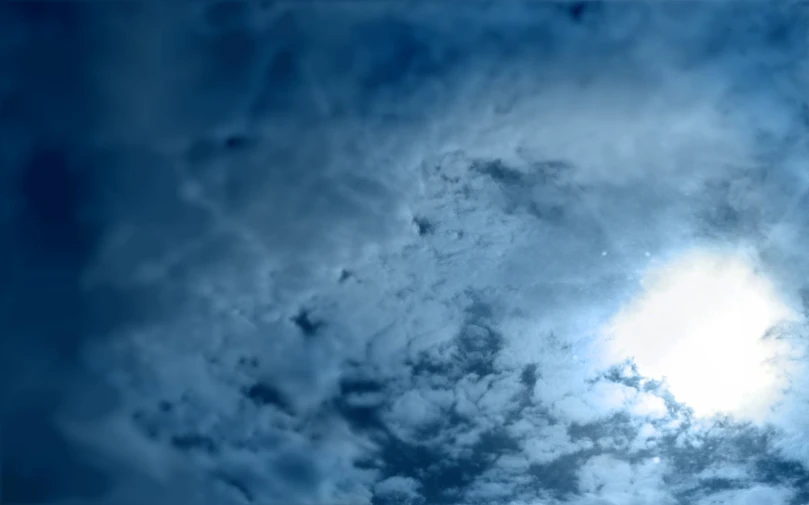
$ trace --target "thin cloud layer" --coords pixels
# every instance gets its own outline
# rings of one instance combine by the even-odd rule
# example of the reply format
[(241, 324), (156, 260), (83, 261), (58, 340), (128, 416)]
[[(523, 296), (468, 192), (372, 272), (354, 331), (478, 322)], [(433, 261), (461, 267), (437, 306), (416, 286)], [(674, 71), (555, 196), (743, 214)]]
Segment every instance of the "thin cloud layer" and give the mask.
[(3, 310), (3, 495), (9, 503), (158, 504), (396, 504), (621, 505), (625, 504), (798, 505), (809, 503), (809, 447), (803, 421), (808, 397), (803, 320), (777, 327), (773, 335), (788, 348), (784, 396), (761, 424), (726, 416), (700, 417), (629, 359), (616, 360), (601, 329), (638, 294), (647, 266), (697, 248), (745, 248), (790, 308), (805, 312), (804, 174), (807, 11), (800, 4), (546, 3), (373, 5), (266, 2), (200, 2), (168, 5), (10, 5), (1, 43), (7, 77), (0, 106), (4, 167), (2, 231), (9, 259), (2, 267), (12, 289)]

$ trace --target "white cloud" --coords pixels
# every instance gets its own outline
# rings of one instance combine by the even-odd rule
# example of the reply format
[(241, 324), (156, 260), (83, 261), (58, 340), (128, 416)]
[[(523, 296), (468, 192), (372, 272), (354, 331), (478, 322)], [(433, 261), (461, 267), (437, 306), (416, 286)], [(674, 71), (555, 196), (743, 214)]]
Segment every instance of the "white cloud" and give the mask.
[(639, 393), (629, 409), (632, 414), (639, 417), (660, 418), (665, 417), (668, 413), (668, 411), (664, 400), (658, 396), (647, 393)]
[(582, 492), (618, 504), (677, 503), (665, 488), (663, 480), (663, 465), (651, 460), (644, 461), (638, 464), (632, 464), (607, 455), (600, 455), (590, 459), (579, 469), (579, 486)]
[(594, 384), (589, 389), (572, 394), (554, 403), (553, 411), (563, 419), (579, 423), (590, 423), (606, 417), (614, 413), (625, 409), (628, 403), (637, 393), (635, 389), (619, 384), (611, 382), (599, 381)]
[[(415, 430), (426, 427), (432, 423), (440, 422), (446, 414), (446, 403), (451, 400), (451, 393), (447, 392), (428, 391), (410, 390), (395, 401), (389, 414), (391, 423), (397, 426), (401, 426), (404, 431), (403, 433), (413, 437), (417, 436), (415, 432), (407, 433), (411, 430)], [(438, 399), (440, 404), (433, 400)]]
[(545, 423), (534, 423), (523, 422), (513, 427), (514, 435), (518, 437), (523, 436), (522, 449), (530, 462), (539, 464), (548, 463), (566, 454), (577, 452), (586, 446), (585, 442), (573, 442), (570, 438), (565, 427), (561, 424), (549, 425)]
[(395, 476), (384, 479), (374, 485), (374, 492), (379, 495), (389, 497), (393, 497), (399, 500), (403, 503), (410, 503), (420, 498), (419, 491), (420, 484), (415, 480), (408, 477)]
[(761, 485), (757, 485), (747, 489), (727, 491), (720, 492), (705, 498), (699, 501), (697, 505), (785, 505), (789, 503), (793, 492), (788, 489)]
[(647, 449), (651, 449), (656, 446), (656, 442), (655, 438), (659, 435), (658, 431), (651, 423), (644, 423), (640, 428), (636, 437), (631, 443), (630, 449), (633, 451), (641, 451)]

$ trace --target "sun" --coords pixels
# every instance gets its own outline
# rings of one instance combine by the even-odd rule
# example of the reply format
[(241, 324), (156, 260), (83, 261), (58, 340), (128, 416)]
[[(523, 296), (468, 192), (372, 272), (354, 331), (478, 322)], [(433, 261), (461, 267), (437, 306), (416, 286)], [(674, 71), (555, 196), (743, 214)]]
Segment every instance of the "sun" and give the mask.
[(724, 254), (702, 251), (692, 251), (664, 264), (651, 268), (643, 279), (641, 293), (616, 315), (609, 325), (612, 350), (621, 356), (633, 359), (641, 375), (665, 380), (676, 400), (691, 407), (696, 415), (707, 416), (720, 413), (750, 418), (759, 417), (772, 402), (780, 388), (781, 375), (775, 363), (781, 345), (776, 339), (764, 338), (767, 331), (780, 322), (793, 318), (794, 314), (777, 296), (771, 283), (755, 271), (749, 258), (742, 254)]

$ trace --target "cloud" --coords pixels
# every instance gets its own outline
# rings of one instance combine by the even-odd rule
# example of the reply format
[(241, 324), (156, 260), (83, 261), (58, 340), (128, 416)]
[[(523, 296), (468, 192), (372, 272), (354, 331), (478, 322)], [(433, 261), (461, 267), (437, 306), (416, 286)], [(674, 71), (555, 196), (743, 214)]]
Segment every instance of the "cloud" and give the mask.
[(700, 505), (704, 504), (729, 505), (743, 505), (756, 503), (760, 504), (777, 505), (789, 503), (792, 493), (788, 489), (758, 485), (746, 490), (740, 491), (730, 491), (719, 493), (715, 496), (704, 500), (699, 501)]
[(579, 469), (579, 486), (581, 491), (592, 496), (596, 495), (614, 503), (675, 503), (674, 499), (663, 487), (663, 474), (658, 461), (648, 460), (635, 465), (619, 460), (607, 455), (600, 455), (590, 459)]
[(392, 500), (398, 500), (398, 502), (418, 502), (421, 498), (418, 492), (419, 484), (417, 481), (411, 478), (399, 477), (389, 477), (375, 485), (375, 496), (389, 497)]
[[(802, 424), (806, 394), (802, 366), (790, 367), (791, 388), (769, 427), (751, 426), (728, 419), (699, 420), (659, 383), (640, 376), (630, 363), (610, 360), (600, 329), (635, 293), (647, 263), (715, 243), (749, 246), (790, 303), (800, 298), (803, 257), (803, 104), (805, 12), (800, 6), (637, 4), (377, 5), (206, 2), (168, 6), (9, 8), (16, 21), (0, 45), (16, 57), (11, 88), (27, 97), (2, 125), (9, 136), (9, 181), (22, 174), (61, 182), (53, 194), (36, 184), (6, 185), (14, 209), (2, 223), (14, 257), (4, 266), (19, 299), (2, 321), (21, 336), (3, 341), (4, 371), (17, 394), (2, 423), (20, 445), (3, 446), (6, 497), (44, 503), (79, 497), (90, 503), (474, 504), (803, 503), (809, 481)], [(50, 496), (36, 496), (23, 483), (26, 446), (47, 439), (54, 464), (32, 457), (38, 478), (52, 483)], [(79, 61), (75, 80), (57, 87), (54, 69), (34, 57), (56, 46)], [(780, 339), (798, 342), (798, 330), (786, 329)], [(59, 283), (44, 281), (34, 272), (51, 272)], [(63, 363), (59, 342), (71, 348)]]

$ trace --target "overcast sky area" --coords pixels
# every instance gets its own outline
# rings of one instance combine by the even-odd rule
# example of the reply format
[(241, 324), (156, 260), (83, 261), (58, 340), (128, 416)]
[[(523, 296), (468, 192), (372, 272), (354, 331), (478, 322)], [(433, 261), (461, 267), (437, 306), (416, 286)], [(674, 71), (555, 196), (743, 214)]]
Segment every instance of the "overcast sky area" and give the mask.
[[(809, 505), (809, 282), (809, 6), (791, 2), (273, 2), (15, 2), (0, 8), (0, 503), (23, 505)], [(756, 419), (726, 414), (701, 416), (661, 378), (649, 377), (632, 355), (617, 353), (603, 329), (638, 299), (647, 269), (692, 251), (743, 251), (792, 317), (768, 330), (780, 391)], [(719, 354), (716, 376), (700, 376), (696, 389), (711, 390), (724, 360)], [(729, 361), (736, 345), (731, 337), (720, 345)]]

